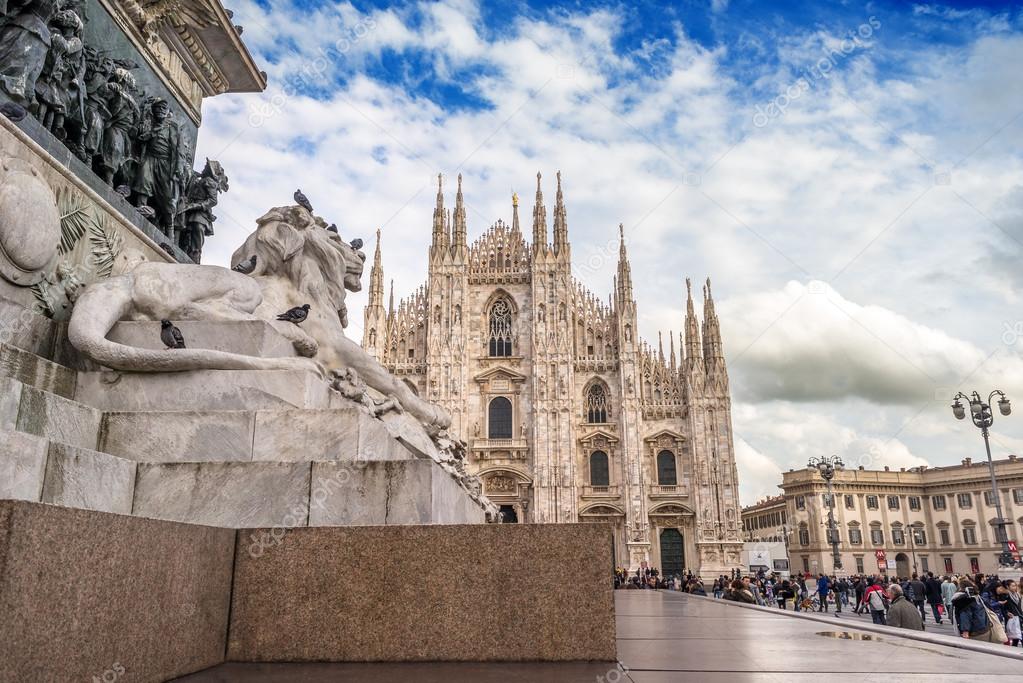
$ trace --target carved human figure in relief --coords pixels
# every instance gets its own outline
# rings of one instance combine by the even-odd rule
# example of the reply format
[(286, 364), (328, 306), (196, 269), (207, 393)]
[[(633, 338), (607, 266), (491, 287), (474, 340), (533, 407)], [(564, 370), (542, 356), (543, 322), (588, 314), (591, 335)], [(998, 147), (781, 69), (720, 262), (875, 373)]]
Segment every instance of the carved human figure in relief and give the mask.
[(200, 263), (205, 238), (213, 235), (213, 223), (216, 219), (212, 209), (217, 205), (220, 193), (226, 192), (229, 188), (228, 179), (220, 163), (207, 159), (202, 173), (188, 169), (181, 202), (177, 208), (177, 221), (179, 233), (179, 246), (196, 263)]
[(73, 11), (65, 9), (57, 12), (50, 24), (51, 40), (42, 71), (35, 84), (35, 117), (49, 130), (62, 140), (67, 135), (64, 124), (69, 111), (82, 110), (82, 84), (84, 73), (84, 54), (81, 36), (83, 27), (81, 20)]
[(131, 136), (139, 116), (139, 108), (131, 92), (134, 87), (134, 78), (126, 68), (116, 66), (112, 77), (100, 87), (99, 94), (105, 105), (105, 126), (103, 132), (97, 165), (105, 182), (111, 185), (118, 185), (128, 181), (125, 166), (132, 153), (132, 141)]
[(182, 181), (179, 164), (181, 140), (180, 130), (172, 118), (167, 100), (157, 98), (144, 110), (137, 138), (140, 144), (138, 166), (132, 185), (132, 190), (135, 194), (135, 205), (140, 208), (149, 207), (155, 214), (159, 227), (169, 236), (173, 238), (174, 222), (176, 214), (177, 191)]
[(51, 43), (51, 32), (48, 25), (58, 6), (58, 0), (12, 0), (5, 4), (6, 10), (0, 16), (0, 86), (13, 101), (27, 108), (34, 104), (37, 80), (42, 72)]

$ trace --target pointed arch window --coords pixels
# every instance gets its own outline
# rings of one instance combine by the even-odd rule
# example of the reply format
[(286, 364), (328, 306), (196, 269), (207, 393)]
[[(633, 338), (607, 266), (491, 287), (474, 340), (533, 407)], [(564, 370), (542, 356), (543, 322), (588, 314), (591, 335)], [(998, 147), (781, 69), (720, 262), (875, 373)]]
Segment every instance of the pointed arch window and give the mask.
[(489, 316), (489, 356), (494, 357), (509, 357), (513, 355), (513, 346), (512, 342), (513, 330), (513, 320), (512, 309), (508, 301), (504, 298), (498, 300), (492, 305)]
[(598, 424), (607, 423), (610, 414), (608, 393), (604, 385), (600, 383), (594, 383), (587, 391), (585, 402), (587, 417), (587, 422), (591, 424)]
[(511, 402), (507, 398), (500, 396), (495, 398), (490, 402), (488, 412), (488, 437), (491, 439), (509, 439), (513, 438), (513, 410)]
[(674, 486), (678, 484), (677, 474), (676, 457), (674, 453), (668, 450), (661, 450), (657, 456), (657, 466), (658, 484), (662, 486)]
[(597, 450), (590, 454), (590, 486), (610, 486), (608, 456), (606, 452)]

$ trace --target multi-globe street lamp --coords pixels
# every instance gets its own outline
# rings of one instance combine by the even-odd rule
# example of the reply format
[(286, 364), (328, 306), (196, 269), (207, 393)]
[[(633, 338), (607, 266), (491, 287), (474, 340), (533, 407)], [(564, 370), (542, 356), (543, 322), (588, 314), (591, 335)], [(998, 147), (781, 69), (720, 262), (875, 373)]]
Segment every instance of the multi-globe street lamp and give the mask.
[(994, 396), (999, 395), (997, 405), (1002, 416), (1011, 415), (1010, 401), (1002, 391), (996, 389), (990, 393), (986, 403), (976, 390), (969, 396), (961, 392), (955, 394), (952, 406), (954, 417), (962, 421), (965, 417), (965, 406), (960, 402), (962, 398), (969, 403), (972, 423), (981, 430), (986, 449), (989, 471), (997, 518), (996, 523), (996, 536), (1002, 547), (998, 563), (1003, 567), (1010, 567), (1015, 563), (1009, 548), (1009, 540), (1005, 529), (1006, 521), (1003, 517), (1001, 504), (989, 441), (989, 429), (995, 419), (990, 405)]
[(842, 570), (842, 563), (839, 548), (839, 537), (834, 514), (835, 502), (832, 483), (837, 471), (844, 468), (844, 464), (840, 457), (836, 456), (824, 456), (811, 458), (808, 464), (809, 468), (816, 468), (826, 483), (828, 492), (828, 536), (832, 549), (834, 570)]

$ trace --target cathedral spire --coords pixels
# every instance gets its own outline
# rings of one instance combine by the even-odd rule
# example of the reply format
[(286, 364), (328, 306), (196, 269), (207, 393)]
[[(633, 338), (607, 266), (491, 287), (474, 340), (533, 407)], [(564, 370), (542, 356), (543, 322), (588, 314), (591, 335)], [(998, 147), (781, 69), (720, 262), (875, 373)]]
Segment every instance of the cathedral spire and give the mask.
[(631, 275), (631, 266), (628, 257), (624, 235), (624, 226), (620, 222), (619, 226), (620, 238), (620, 244), (618, 268), (617, 273), (617, 290), (619, 298), (622, 304), (633, 300), (633, 285)]
[(393, 319), (395, 311), (394, 288), (394, 282), (393, 278), (390, 282), (390, 291), (389, 300), (388, 315), (389, 319)]
[(432, 245), (435, 249), (441, 247), (446, 247), (448, 244), (448, 238), (444, 207), (443, 192), (443, 182), (442, 175), (438, 174), (437, 178), (438, 184), (438, 188), (436, 198), (436, 204), (433, 216), (433, 224)]
[(670, 367), (673, 372), (677, 370), (677, 362), (675, 346), (675, 335), (673, 331), (669, 332), (670, 350)]
[(561, 183), (561, 173), (560, 170), (556, 173), (557, 179), (557, 183), (556, 202), (554, 212), (553, 228), (554, 234), (554, 253), (557, 254), (566, 249), (568, 245), (568, 235), (566, 210), (564, 204)]
[(534, 250), (538, 250), (545, 249), (548, 243), (548, 237), (546, 219), (546, 211), (543, 202), (543, 197), (541, 187), (541, 174), (538, 170), (537, 175), (537, 185), (533, 216), (533, 242)]
[(457, 177), (457, 187), (456, 200), (453, 219), (453, 247), (457, 249), (466, 246), (467, 240), (466, 214), (464, 205), (462, 189), (462, 176), (460, 172)]
[(381, 230), (377, 228), (376, 235), (376, 244), (373, 263), (371, 270), (370, 281), (369, 306), (379, 305), (382, 306), (383, 302), (383, 275), (381, 245)]
[(662, 331), (658, 331), (658, 351), (659, 359), (663, 365), (665, 359)]
[(687, 369), (692, 369), (697, 365), (702, 366), (703, 356), (701, 348), (701, 342), (699, 325), (695, 313), (690, 280), (687, 276), (686, 280), (687, 296), (685, 323), (685, 365)]
[(724, 364), (719, 321), (715, 309), (711, 289), (710, 279), (707, 278), (704, 290), (703, 350), (706, 369), (708, 374), (722, 373)]

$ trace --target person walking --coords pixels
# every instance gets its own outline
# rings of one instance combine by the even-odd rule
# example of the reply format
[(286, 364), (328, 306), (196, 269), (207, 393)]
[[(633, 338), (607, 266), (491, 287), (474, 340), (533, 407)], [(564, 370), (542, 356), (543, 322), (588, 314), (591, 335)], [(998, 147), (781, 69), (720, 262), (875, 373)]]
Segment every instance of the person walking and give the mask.
[(924, 580), (925, 588), (926, 598), (931, 608), (934, 619), (938, 625), (942, 625), (942, 618), (940, 606), (944, 604), (941, 592), (941, 585), (935, 578), (933, 573), (929, 572), (925, 581)]
[(891, 601), (887, 614), (887, 625), (893, 627), (920, 631), (924, 630), (923, 620), (916, 606), (908, 601), (899, 585), (894, 584), (888, 588), (888, 595)]
[(885, 611), (886, 607), (886, 596), (884, 590), (879, 581), (875, 578), (872, 584), (866, 591), (864, 595), (864, 601), (870, 611), (873, 623), (880, 625), (886, 625)]
[(1023, 641), (1023, 602), (1021, 596), (1018, 583), (1013, 580), (1007, 580), (1002, 584), (1006, 591), (998, 596), (1005, 619), (1005, 630), (1011, 646), (1015, 647), (1020, 646)]
[(825, 574), (821, 573), (818, 577), (817, 584), (817, 592), (819, 597), (820, 605), (818, 611), (821, 612), (828, 612), (828, 598), (830, 591), (830, 580)]
[(918, 575), (914, 573), (909, 583), (912, 593), (912, 603), (918, 609), (922, 621), (926, 623), (925, 599), (926, 601), (926, 586), (924, 582), (919, 579)]
[(849, 602), (850, 582), (846, 577), (842, 577), (837, 582), (837, 589), (839, 608), (843, 607), (848, 608), (849, 606)]
[(952, 579), (952, 577), (946, 575), (941, 584), (941, 591), (942, 599), (945, 609), (945, 613), (950, 622), (954, 625), (956, 624), (953, 614), (952, 598), (957, 591), (956, 583)]
[(854, 582), (853, 586), (856, 603), (855, 614), (861, 614), (865, 608), (866, 609), (863, 601), (865, 592), (867, 587), (865, 577), (857, 576)]

